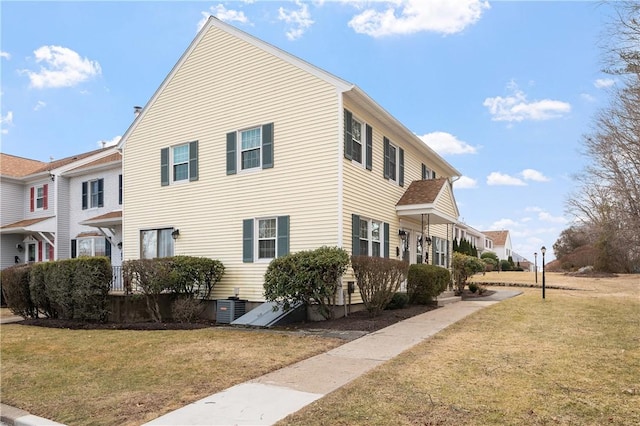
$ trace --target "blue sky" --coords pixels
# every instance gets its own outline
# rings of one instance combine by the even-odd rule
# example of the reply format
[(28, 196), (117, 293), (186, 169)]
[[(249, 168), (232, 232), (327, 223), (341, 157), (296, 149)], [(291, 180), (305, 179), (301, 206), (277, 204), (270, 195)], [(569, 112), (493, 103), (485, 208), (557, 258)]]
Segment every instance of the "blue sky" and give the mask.
[(594, 115), (609, 102), (609, 91), (617, 82), (602, 72), (601, 42), (612, 13), (611, 7), (594, 2), (439, 0), (368, 1), (102, 2), (32, 2), (4, 1), (0, 4), (1, 148), (5, 153), (47, 161), (99, 148), (101, 141), (114, 144), (132, 122), (134, 105), (144, 106), (196, 34), (205, 17), (210, 14), (359, 86), (464, 174), (454, 186), (462, 221), (480, 230), (510, 229), (515, 252), (531, 260), (542, 244), (550, 248), (572, 218), (565, 215), (565, 200), (575, 186), (571, 178), (586, 163), (580, 152), (580, 137), (589, 131)]

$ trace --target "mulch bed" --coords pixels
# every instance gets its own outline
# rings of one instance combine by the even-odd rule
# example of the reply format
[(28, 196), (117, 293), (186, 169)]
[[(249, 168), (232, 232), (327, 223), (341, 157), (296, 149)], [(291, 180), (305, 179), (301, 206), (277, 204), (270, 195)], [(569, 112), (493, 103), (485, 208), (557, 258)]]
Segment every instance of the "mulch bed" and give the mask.
[[(408, 305), (401, 309), (385, 310), (375, 317), (371, 317), (366, 310), (354, 312), (345, 317), (322, 321), (309, 321), (273, 327), (277, 330), (288, 330), (295, 331), (309, 329), (352, 331), (373, 332), (414, 316), (436, 309), (436, 303), (428, 305)], [(55, 328), (83, 330), (182, 330), (199, 329), (220, 326), (228, 327), (228, 324), (217, 324), (213, 321), (201, 321), (196, 323), (162, 322), (100, 323), (45, 318), (25, 319), (15, 324)], [(465, 290), (462, 296), (462, 300), (472, 300), (476, 298), (489, 296), (495, 292), (487, 290), (482, 295)]]

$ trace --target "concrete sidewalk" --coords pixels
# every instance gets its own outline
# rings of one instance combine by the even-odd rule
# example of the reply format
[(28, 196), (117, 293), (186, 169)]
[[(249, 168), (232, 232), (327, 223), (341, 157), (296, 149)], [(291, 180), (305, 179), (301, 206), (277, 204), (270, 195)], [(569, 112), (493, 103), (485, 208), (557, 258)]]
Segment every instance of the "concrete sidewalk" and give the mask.
[[(402, 321), (383, 329), (366, 335), (329, 351), (217, 393), (155, 419), (144, 425), (271, 425), (371, 370), (430, 337), (452, 324), (483, 308), (520, 294), (520, 291), (498, 290), (490, 296), (448, 304), (442, 307)], [(14, 408), (1, 404), (1, 420), (11, 425), (61, 425), (17, 410), (18, 418), (7, 415)]]

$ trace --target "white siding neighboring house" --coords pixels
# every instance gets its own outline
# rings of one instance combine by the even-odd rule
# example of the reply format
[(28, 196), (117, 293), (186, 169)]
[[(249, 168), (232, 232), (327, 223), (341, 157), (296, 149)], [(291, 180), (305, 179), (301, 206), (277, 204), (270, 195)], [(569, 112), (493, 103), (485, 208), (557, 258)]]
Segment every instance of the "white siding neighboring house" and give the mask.
[[(80, 181), (102, 179), (102, 175), (110, 177), (108, 184), (102, 187), (102, 200), (109, 200), (109, 204), (91, 211), (92, 217), (117, 209), (122, 210), (116, 203), (118, 199), (118, 178), (121, 168), (120, 153), (113, 146), (49, 162), (42, 162), (0, 153), (0, 196), (2, 200), (2, 213), (0, 226), (1, 248), (2, 255), (0, 259), (2, 269), (15, 264), (63, 259), (73, 257), (74, 241), (79, 233), (94, 231), (98, 228), (83, 225), (79, 223), (89, 218), (82, 214), (82, 206), (78, 200), (83, 196)], [(120, 250), (111, 250), (112, 243), (108, 248), (93, 253), (93, 255), (111, 255), (112, 259), (120, 262)], [(104, 234), (97, 230), (96, 237), (102, 241), (102, 247), (106, 247)], [(98, 167), (109, 158), (113, 160), (109, 165), (109, 170)], [(122, 224), (119, 218), (118, 228)]]
[(504, 260), (508, 260), (509, 256), (513, 256), (512, 244), (511, 241), (510, 234), (508, 230), (503, 230), (499, 231), (482, 231), (488, 238), (492, 240), (493, 244), (493, 252), (495, 252), (499, 259)]
[[(351, 253), (449, 265), (453, 235), (458, 212), (450, 181), (461, 174), (356, 86), (212, 17), (204, 26), (122, 138), (118, 146), (123, 152), (124, 200), (123, 242), (125, 259), (167, 256), (182, 254), (220, 259), (226, 267), (224, 278), (214, 291), (213, 298), (224, 298), (234, 295), (234, 288), (239, 288), (241, 298), (256, 302), (263, 301), (263, 276), (271, 259), (291, 252), (314, 249), (324, 245), (342, 247)], [(343, 281), (355, 281), (350, 270)]]
[(455, 225), (454, 236), (459, 244), (463, 239), (467, 241), (478, 250), (478, 256), (481, 256), (484, 252), (493, 251), (491, 239), (480, 231), (463, 222), (459, 222)]

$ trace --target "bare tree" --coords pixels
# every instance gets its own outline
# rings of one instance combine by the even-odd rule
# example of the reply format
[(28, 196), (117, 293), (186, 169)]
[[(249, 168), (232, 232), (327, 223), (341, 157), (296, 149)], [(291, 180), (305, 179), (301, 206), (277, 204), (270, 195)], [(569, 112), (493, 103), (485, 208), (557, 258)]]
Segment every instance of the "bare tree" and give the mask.
[(614, 2), (616, 17), (611, 24), (605, 57), (610, 66), (604, 70), (619, 77), (617, 90), (612, 91), (612, 102), (595, 117), (592, 131), (583, 138), (584, 155), (591, 161), (577, 177), (578, 189), (567, 201), (568, 210), (584, 223), (591, 225), (597, 234), (596, 245), (599, 253), (597, 269), (624, 272), (640, 272), (640, 2)]

